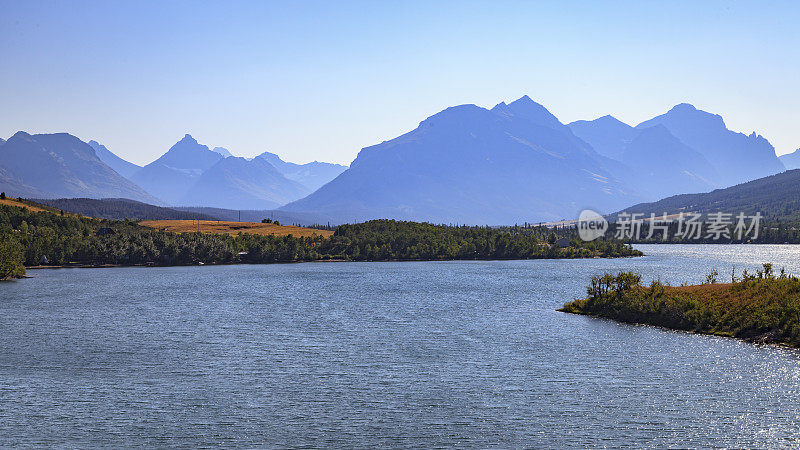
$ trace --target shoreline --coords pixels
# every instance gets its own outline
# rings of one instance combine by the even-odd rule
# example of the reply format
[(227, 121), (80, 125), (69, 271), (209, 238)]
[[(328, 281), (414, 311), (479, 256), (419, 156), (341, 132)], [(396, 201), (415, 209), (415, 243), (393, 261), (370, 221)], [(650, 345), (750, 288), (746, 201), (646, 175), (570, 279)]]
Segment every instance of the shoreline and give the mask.
[(468, 262), (471, 261), (525, 261), (548, 260), (576, 260), (599, 259), (615, 259), (638, 258), (648, 256), (644, 255), (611, 256), (607, 257), (600, 256), (596, 256), (581, 258), (518, 258), (496, 259), (401, 259), (367, 260), (327, 259), (288, 261), (262, 262), (255, 263), (251, 262), (206, 263), (165, 265), (157, 264), (104, 264), (100, 265), (82, 264), (48, 265), (25, 266), (26, 270), (50, 270), (75, 268), (80, 269), (103, 268), (138, 267), (153, 268), (176, 267), (228, 266), (233, 265), (261, 265), (284, 264), (319, 263), (340, 262), (350, 262), (354, 263), (371, 262), (437, 262), (460, 261)]
[(800, 347), (791, 345), (783, 341), (771, 340), (768, 338), (773, 334), (770, 332), (766, 332), (762, 335), (750, 337), (740, 337), (734, 336), (728, 333), (709, 331), (691, 330), (676, 328), (645, 322), (641, 322), (627, 321), (602, 315), (575, 311), (567, 311), (563, 307), (555, 310), (555, 311), (567, 314), (585, 317), (633, 326), (649, 327), (671, 332), (730, 339), (755, 345), (771, 346), (794, 350), (800, 352)]
[(772, 270), (772, 265), (767, 263), (753, 275), (743, 271), (741, 278), (728, 283), (717, 283), (715, 278), (717, 274), (714, 270), (705, 284), (677, 286), (668, 286), (656, 281), (647, 286), (641, 284), (639, 275), (631, 273), (607, 274), (601, 277), (594, 277), (587, 289), (587, 298), (572, 300), (556, 311), (607, 319), (622, 323), (653, 326), (674, 330), (720, 337), (735, 338), (749, 343), (776, 345), (800, 349), (800, 279), (786, 274), (782, 271), (777, 276)]

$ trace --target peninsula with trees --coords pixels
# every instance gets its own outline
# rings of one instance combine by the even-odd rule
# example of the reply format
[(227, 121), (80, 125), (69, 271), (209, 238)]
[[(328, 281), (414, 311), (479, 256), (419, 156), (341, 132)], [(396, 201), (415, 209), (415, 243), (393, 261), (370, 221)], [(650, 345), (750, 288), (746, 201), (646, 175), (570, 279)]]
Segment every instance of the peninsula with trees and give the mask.
[(587, 297), (567, 303), (559, 311), (611, 319), (625, 323), (653, 325), (676, 330), (738, 338), (751, 342), (783, 345), (800, 348), (800, 279), (785, 273), (783, 269), (776, 274), (771, 263), (765, 263), (762, 268), (754, 273), (743, 272), (738, 277), (733, 272), (729, 283), (718, 283), (719, 273), (715, 270), (707, 276), (705, 283), (691, 286), (669, 286), (655, 280), (647, 286), (642, 285), (640, 275), (628, 272), (594, 277), (587, 289)]

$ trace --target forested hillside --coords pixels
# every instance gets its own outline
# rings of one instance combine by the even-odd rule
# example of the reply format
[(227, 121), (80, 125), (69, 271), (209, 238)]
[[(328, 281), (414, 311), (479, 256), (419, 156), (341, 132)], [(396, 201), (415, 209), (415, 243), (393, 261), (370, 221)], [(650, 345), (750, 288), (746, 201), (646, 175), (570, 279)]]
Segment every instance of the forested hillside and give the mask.
[(624, 212), (650, 214), (674, 213), (685, 212), (711, 213), (720, 211), (734, 213), (742, 212), (749, 214), (760, 212), (767, 219), (771, 221), (797, 221), (800, 217), (800, 169), (796, 169), (752, 181), (727, 188), (699, 194), (686, 194), (669, 197), (656, 202), (638, 204), (625, 209)]
[(206, 220), (216, 220), (217, 217), (202, 213), (185, 211), (156, 206), (132, 200), (120, 198), (116, 199), (63, 198), (61, 199), (40, 199), (36, 202), (58, 209), (95, 218), (121, 220), (127, 219), (140, 220), (189, 220), (193, 219)]

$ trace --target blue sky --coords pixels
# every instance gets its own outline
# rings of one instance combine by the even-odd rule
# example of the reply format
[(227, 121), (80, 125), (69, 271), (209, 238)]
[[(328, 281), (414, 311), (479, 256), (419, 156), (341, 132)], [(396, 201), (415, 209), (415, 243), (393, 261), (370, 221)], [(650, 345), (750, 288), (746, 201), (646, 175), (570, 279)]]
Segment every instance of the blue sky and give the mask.
[(0, 136), (7, 137), (16, 131), (72, 133), (86, 140), (96, 139), (121, 156), (137, 163), (150, 162), (188, 132), (209, 146), (226, 146), (233, 154), (251, 156), (269, 150), (297, 163), (315, 160), (349, 163), (360, 149), (414, 129), (421, 120), (448, 106), (470, 103), (488, 107), (529, 94), (565, 122), (611, 114), (633, 125), (684, 101), (724, 117), (730, 129), (766, 135), (780, 155), (800, 147), (800, 35), (797, 31), (800, 7), (796, 2), (574, 2), (462, 1), (272, 2), (20, 1), (0, 0)]

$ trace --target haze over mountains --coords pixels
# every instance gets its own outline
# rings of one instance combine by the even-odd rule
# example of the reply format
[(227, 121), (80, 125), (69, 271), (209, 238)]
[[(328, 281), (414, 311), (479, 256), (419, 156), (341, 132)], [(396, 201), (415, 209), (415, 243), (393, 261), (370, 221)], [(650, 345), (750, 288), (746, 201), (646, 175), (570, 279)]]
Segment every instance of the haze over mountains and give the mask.
[(713, 165), (699, 152), (686, 145), (677, 138), (662, 124), (640, 130), (624, 148), (619, 160), (630, 168), (630, 180), (647, 198), (660, 198), (680, 192), (705, 192), (715, 187), (719, 176)]
[(783, 171), (783, 166), (768, 141), (754, 133), (749, 136), (727, 130), (721, 117), (701, 111), (688, 104), (678, 105), (665, 114), (633, 127), (608, 116), (592, 121), (581, 121), (565, 126), (545, 108), (526, 96), (508, 105), (503, 102), (490, 110), (471, 105), (450, 108), (423, 121), (416, 130), (384, 143), (363, 149), (348, 171), (306, 198), (282, 207), (286, 211), (311, 211), (331, 215), (335, 221), (362, 220), (371, 217), (390, 217), (447, 222), (502, 224), (574, 218), (581, 208), (590, 207), (600, 211), (615, 210), (612, 205), (688, 192), (701, 192)]
[[(593, 121), (577, 121), (569, 125), (575, 134), (593, 146), (598, 152), (627, 164), (633, 169), (644, 170), (650, 175), (650, 181), (643, 179), (639, 181), (639, 189), (657, 197), (683, 192), (701, 192), (747, 181), (783, 171), (785, 168), (766, 139), (752, 132), (750, 136), (728, 130), (721, 116), (702, 111), (689, 104), (683, 103), (676, 106), (666, 113), (632, 127), (619, 121), (611, 116), (605, 116)], [(639, 136), (653, 127), (663, 127), (658, 136), (651, 136), (646, 145), (634, 144)], [(653, 162), (645, 167), (638, 163), (649, 159)], [(684, 178), (686, 182), (680, 182), (679, 178)]]
[(591, 121), (582, 120), (573, 122), (568, 125), (575, 135), (592, 145), (597, 152), (608, 157), (619, 160), (622, 158), (625, 148), (633, 139), (637, 134), (636, 130), (632, 127), (622, 122), (610, 115), (607, 115)]
[(226, 158), (232, 156), (233, 156), (228, 149), (227, 149), (223, 147), (216, 147), (211, 150), (216, 153), (217, 153)]
[(335, 221), (358, 221), (373, 217), (390, 217), (437, 222), (503, 224), (568, 217), (585, 207), (606, 208), (632, 203), (642, 198), (613, 176), (607, 168), (615, 164), (597, 153), (544, 108), (526, 96), (508, 105), (502, 103), (489, 110), (470, 104), (449, 108), (421, 122), (418, 128), (395, 139), (363, 149), (347, 171), (306, 198), (282, 207), (286, 211), (313, 211), (330, 216)]
[(0, 164), (5, 174), (2, 189), (15, 193), (33, 189), (37, 191), (27, 195), (42, 195), (48, 197), (111, 197), (126, 198), (151, 203), (158, 203), (157, 199), (129, 180), (120, 175), (99, 159), (91, 146), (75, 137), (65, 133), (32, 135), (19, 131), (0, 147)]
[(207, 146), (199, 144), (191, 135), (187, 134), (160, 157), (132, 175), (131, 180), (170, 205), (178, 205), (203, 172), (224, 158), (220, 153), (211, 151)]
[(728, 130), (722, 118), (684, 103), (634, 127), (609, 116), (564, 124), (544, 107), (525, 96), (509, 104), (501, 103), (490, 109), (468, 104), (449, 108), (422, 121), (416, 129), (394, 139), (363, 149), (350, 167), (314, 161), (306, 164), (289, 163), (269, 151), (249, 160), (233, 156), (226, 148), (201, 145), (188, 133), (159, 158), (143, 167), (127, 162), (96, 141), (85, 143), (68, 134), (40, 135), (17, 134), (4, 144), (0, 139), (0, 188), (14, 195), (36, 198), (75, 197), (104, 198), (127, 198), (160, 205), (260, 210), (279, 208), (286, 213), (337, 223), (379, 218), (392, 218), (446, 223), (507, 224), (574, 218), (583, 207), (609, 213), (632, 204), (683, 193), (704, 192), (777, 173), (800, 164), (800, 151), (779, 158), (768, 141), (755, 133), (748, 135)]
[(800, 148), (792, 153), (783, 155), (779, 157), (781, 161), (787, 169), (796, 169), (800, 168)]
[[(345, 170), (345, 166), (317, 162), (301, 165), (284, 162), (273, 154), (268, 158), (255, 158), (251, 160), (233, 157), (227, 149), (220, 147), (210, 150), (187, 134), (160, 157), (148, 165), (141, 167), (124, 160), (96, 141), (85, 143), (68, 134), (38, 135), (29, 138), (42, 145), (47, 144), (39, 155), (27, 147), (21, 147), (25, 133), (17, 133), (7, 147), (0, 141), (0, 188), (12, 195), (34, 198), (127, 198), (158, 205), (193, 206), (258, 210), (272, 209), (307, 195), (314, 190), (302, 182), (318, 187)], [(280, 162), (281, 168), (300, 181), (291, 180), (269, 163), (270, 158)], [(53, 184), (60, 179), (63, 186)]]
[[(201, 206), (234, 209), (272, 209), (303, 197), (314, 191), (311, 187), (287, 177), (265, 159), (258, 157), (251, 160), (232, 156), (228, 150), (222, 147), (216, 147), (212, 150), (196, 141), (192, 136), (187, 134), (163, 155), (131, 176), (132, 180), (171, 206)], [(322, 184), (335, 176), (326, 179), (321, 174)], [(300, 166), (282, 161), (283, 165)]]
[(719, 182), (723, 186), (729, 186), (784, 171), (785, 167), (776, 156), (774, 148), (765, 138), (753, 132), (749, 135), (728, 130), (721, 116), (702, 111), (689, 104), (684, 103), (676, 106), (666, 113), (637, 125), (639, 130), (661, 124), (685, 144), (698, 151), (717, 167)]
[(307, 195), (312, 191), (304, 186), (283, 176), (277, 169), (261, 158), (250, 160), (240, 157), (231, 156), (220, 160), (199, 176), (194, 184), (176, 204), (190, 206), (207, 206), (234, 209), (273, 209)]
[(342, 165), (315, 161), (304, 164), (297, 164), (283, 161), (278, 155), (269, 152), (265, 152), (255, 158), (262, 158), (273, 166), (287, 178), (297, 182), (308, 188), (312, 192), (316, 190), (345, 171), (348, 167)]
[(118, 173), (123, 176), (130, 179), (132, 175), (141, 169), (141, 166), (129, 162), (121, 158), (107, 149), (106, 147), (91, 139), (87, 144), (94, 149), (96, 154), (99, 159)]

